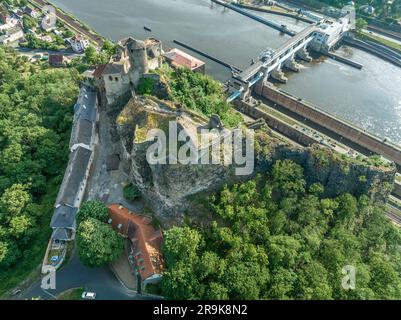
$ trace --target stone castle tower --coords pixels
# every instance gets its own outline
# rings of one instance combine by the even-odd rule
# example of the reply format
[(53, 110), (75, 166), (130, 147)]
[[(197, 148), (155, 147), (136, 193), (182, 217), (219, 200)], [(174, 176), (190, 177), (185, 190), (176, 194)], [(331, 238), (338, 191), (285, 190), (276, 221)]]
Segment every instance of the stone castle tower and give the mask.
[(109, 63), (98, 67), (94, 73), (95, 82), (101, 94), (106, 97), (107, 105), (113, 104), (122, 96), (134, 91), (140, 80), (143, 76), (149, 73), (157, 68), (161, 67), (162, 49), (162, 45), (159, 40), (152, 38), (142, 41), (129, 37), (119, 41), (118, 45), (117, 54), (111, 59)]

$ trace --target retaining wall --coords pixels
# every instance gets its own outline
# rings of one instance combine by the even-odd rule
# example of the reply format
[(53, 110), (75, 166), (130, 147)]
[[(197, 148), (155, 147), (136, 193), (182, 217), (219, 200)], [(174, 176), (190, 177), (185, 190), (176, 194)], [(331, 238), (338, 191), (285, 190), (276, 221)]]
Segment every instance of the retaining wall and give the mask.
[(323, 111), (316, 108), (301, 100), (291, 96), (270, 86), (263, 85), (261, 86), (255, 86), (254, 90), (259, 95), (310, 121), (335, 133), (364, 148), (375, 154), (379, 154), (390, 160), (394, 161), (399, 166), (401, 166), (401, 149), (393, 145), (383, 141), (379, 138), (349, 124)]
[(304, 146), (309, 146), (315, 143), (319, 143), (318, 141), (307, 135), (298, 130), (290, 125), (266, 112), (261, 108), (256, 105), (246, 102), (247, 101), (236, 100), (234, 104), (236, 109), (241, 112), (255, 119), (263, 118), (266, 122), (269, 127), (274, 130), (280, 133), (294, 141)]
[(394, 186), (394, 188), (392, 194), (396, 196), (401, 199), (401, 184), (399, 182), (395, 181)]

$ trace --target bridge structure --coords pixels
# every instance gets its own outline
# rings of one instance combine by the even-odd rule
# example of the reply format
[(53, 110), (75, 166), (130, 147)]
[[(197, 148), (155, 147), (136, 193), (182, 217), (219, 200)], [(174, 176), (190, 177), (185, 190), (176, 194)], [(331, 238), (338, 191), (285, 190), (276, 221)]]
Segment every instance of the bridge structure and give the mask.
[(319, 29), (315, 23), (295, 35), (276, 50), (270, 50), (262, 54), (259, 60), (241, 72), (233, 74), (233, 78), (228, 87), (230, 96), (227, 101), (230, 102), (238, 98), (244, 99), (249, 93), (252, 86), (259, 82), (264, 83), (267, 79), (270, 76), (280, 82), (286, 82), (287, 80), (282, 71), (283, 66), (293, 71), (298, 72), (301, 67), (295, 60), (295, 56), (302, 60), (309, 62), (313, 59), (308, 54), (306, 47), (315, 37), (315, 31)]

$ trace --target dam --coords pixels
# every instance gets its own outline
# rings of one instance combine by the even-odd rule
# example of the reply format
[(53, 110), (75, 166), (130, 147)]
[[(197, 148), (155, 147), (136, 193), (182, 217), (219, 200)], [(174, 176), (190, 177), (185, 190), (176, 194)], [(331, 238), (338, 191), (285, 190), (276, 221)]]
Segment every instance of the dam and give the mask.
[[(54, 4), (71, 13), (106, 37), (115, 40), (131, 35), (141, 38), (152, 36), (161, 40), (165, 48), (177, 46), (172, 41), (177, 40), (196, 48), (243, 70), (249, 66), (252, 58), (257, 59), (259, 54), (269, 48), (277, 49), (291, 38), (270, 27), (257, 22), (238, 13), (206, 0), (119, 0), (117, 5), (113, 2), (105, 0), (53, 0)], [(289, 93), (320, 107), (326, 112), (330, 113), (382, 138), (400, 144), (401, 140), (401, 93), (399, 89), (401, 85), (400, 69), (391, 64), (363, 51), (345, 46), (337, 50), (337, 54), (364, 64), (363, 69), (359, 70), (329, 58), (318, 58), (309, 63), (303, 63), (302, 72), (285, 74), (289, 82), (276, 85)], [(258, 12), (257, 14), (280, 25), (285, 24), (291, 30), (300, 31), (311, 24), (288, 17)], [(231, 78), (231, 70), (191, 52), (196, 57), (206, 61), (206, 73), (223, 82)], [(152, 29), (151, 33), (142, 29), (145, 25)], [(107, 24), (98, 16), (107, 16)]]

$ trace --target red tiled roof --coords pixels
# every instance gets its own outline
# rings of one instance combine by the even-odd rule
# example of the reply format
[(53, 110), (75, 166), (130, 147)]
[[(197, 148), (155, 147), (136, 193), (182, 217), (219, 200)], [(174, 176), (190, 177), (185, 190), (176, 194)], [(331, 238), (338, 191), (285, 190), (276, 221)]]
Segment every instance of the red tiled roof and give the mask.
[(101, 77), (105, 68), (106, 68), (107, 64), (100, 64), (102, 65), (98, 65), (93, 74), (94, 77), (97, 78)]
[(173, 67), (177, 67), (181, 66), (186, 67), (192, 70), (196, 69), (206, 64), (202, 61), (188, 54), (183, 51), (176, 48), (169, 50), (164, 56), (170, 62)]
[(163, 237), (161, 231), (154, 228), (150, 223), (150, 219), (146, 217), (138, 215), (117, 204), (113, 204), (108, 207), (110, 216), (112, 220), (112, 226), (115, 230), (128, 237), (131, 241), (134, 251), (134, 258), (136, 262), (141, 279), (144, 280), (156, 274), (161, 274), (164, 267), (164, 263), (161, 252), (161, 248)]

